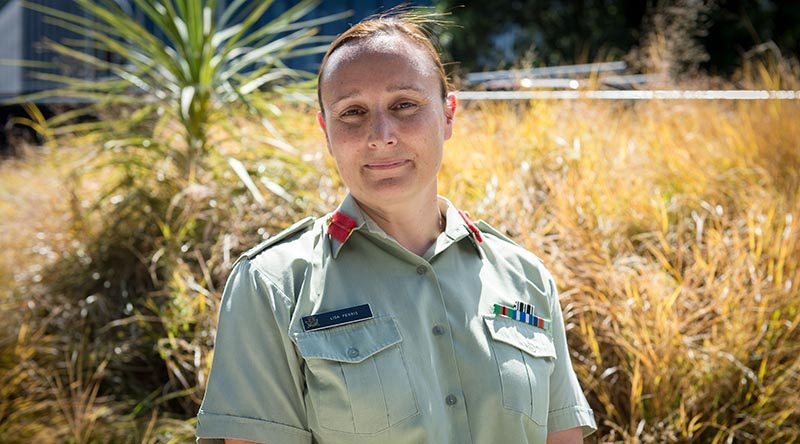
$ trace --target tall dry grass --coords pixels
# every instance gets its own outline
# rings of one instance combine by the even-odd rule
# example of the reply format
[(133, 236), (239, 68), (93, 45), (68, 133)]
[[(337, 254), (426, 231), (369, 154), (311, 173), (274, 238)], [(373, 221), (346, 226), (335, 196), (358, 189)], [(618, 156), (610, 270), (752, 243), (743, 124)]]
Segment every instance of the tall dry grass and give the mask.
[[(721, 102), (542, 102), (526, 103), (463, 103), (458, 112), (453, 140), (447, 143), (440, 191), (474, 215), (486, 219), (543, 258), (559, 282), (574, 364), (599, 421), (596, 442), (795, 442), (800, 440), (800, 153), (797, 101)], [(209, 368), (216, 310), (225, 277), (236, 254), (298, 217), (331, 209), (343, 191), (310, 108), (286, 107), (275, 123), (293, 145), (275, 149), (274, 141), (264, 140), (256, 122), (240, 120), (241, 140), (212, 138), (219, 154), (210, 159), (204, 185), (184, 190), (163, 190), (156, 174), (135, 177), (142, 206), (128, 205), (122, 218), (118, 200), (103, 195), (105, 182), (118, 180), (121, 166), (85, 157), (86, 148), (45, 149), (45, 153), (0, 165), (0, 261), (0, 294), (4, 321), (0, 327), (0, 433), (12, 442), (168, 442), (188, 441)], [(151, 226), (144, 205), (157, 205), (177, 223)], [(228, 165), (230, 156), (244, 163), (254, 184), (249, 189)], [(75, 165), (101, 164), (74, 177)], [(164, 232), (164, 226), (190, 227), (183, 232)], [(757, 73), (741, 80), (764, 84)]]
[(448, 153), (445, 186), (462, 205), (480, 208), (482, 215), (541, 256), (559, 279), (575, 364), (602, 424), (601, 441), (698, 442), (791, 442), (800, 439), (799, 374), (800, 329), (800, 235), (798, 221), (800, 209), (800, 159), (797, 155), (800, 130), (794, 123), (800, 107), (797, 102), (646, 102), (630, 104), (569, 103), (537, 103), (528, 108), (486, 104), (461, 115), (460, 127)]

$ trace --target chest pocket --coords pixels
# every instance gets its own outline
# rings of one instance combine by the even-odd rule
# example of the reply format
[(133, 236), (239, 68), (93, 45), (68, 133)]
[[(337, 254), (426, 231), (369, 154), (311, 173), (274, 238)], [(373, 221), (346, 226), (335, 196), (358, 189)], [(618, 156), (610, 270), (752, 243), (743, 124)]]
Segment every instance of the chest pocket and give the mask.
[(319, 331), (302, 332), (295, 335), (295, 342), (306, 363), (306, 381), (312, 409), (320, 426), (335, 431), (358, 434), (372, 434), (382, 431), (403, 420), (418, 413), (418, 405), (411, 386), (401, 347), (402, 338), (393, 318), (384, 317)]
[(484, 321), (490, 333), (493, 352), (497, 363), (502, 390), (503, 406), (508, 409), (525, 414), (540, 426), (546, 426), (549, 406), (549, 379), (554, 368), (555, 350), (552, 340), (544, 330), (512, 319), (501, 317), (485, 317)]

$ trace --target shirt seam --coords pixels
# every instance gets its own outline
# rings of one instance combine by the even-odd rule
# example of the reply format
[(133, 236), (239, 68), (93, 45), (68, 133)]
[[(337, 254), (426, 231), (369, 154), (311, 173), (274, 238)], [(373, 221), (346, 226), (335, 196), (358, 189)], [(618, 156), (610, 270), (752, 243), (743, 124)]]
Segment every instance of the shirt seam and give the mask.
[(576, 412), (581, 412), (588, 413), (593, 415), (593, 409), (589, 408), (579, 405), (570, 405), (572, 406), (562, 407), (556, 410), (548, 411), (548, 417), (556, 417), (565, 414)]
[(370, 357), (382, 351), (392, 345), (402, 342), (398, 341), (396, 342), (390, 342), (376, 346), (377, 350), (373, 351), (365, 356), (359, 361), (354, 360), (345, 358), (340, 355), (332, 355), (320, 353), (320, 354), (309, 353), (314, 355), (312, 356), (308, 356), (302, 355), (302, 349), (301, 354), (304, 359), (314, 359), (312, 358), (331, 360), (338, 362), (355, 363), (359, 363), (364, 361)]
[(250, 260), (250, 264), (255, 273), (256, 273), (264, 279), (277, 291), (280, 293), (280, 296), (292, 302), (291, 306), (295, 305), (296, 301), (289, 297), (285, 291), (281, 287), (272, 277), (251, 261)]
[(300, 435), (306, 437), (312, 433), (310, 431), (286, 424), (275, 421), (252, 417), (204, 412), (199, 412), (198, 419), (202, 416), (209, 417), (217, 417), (218, 419), (229, 418), (233, 420), (243, 420), (256, 422), (279, 426), (286, 429), (286, 432)]

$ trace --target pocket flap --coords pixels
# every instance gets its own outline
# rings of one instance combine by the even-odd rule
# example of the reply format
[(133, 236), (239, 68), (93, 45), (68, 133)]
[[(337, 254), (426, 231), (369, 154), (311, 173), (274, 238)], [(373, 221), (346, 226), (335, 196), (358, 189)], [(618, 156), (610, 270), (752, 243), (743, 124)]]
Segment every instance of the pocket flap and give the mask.
[(517, 348), (535, 357), (547, 357), (555, 359), (556, 357), (554, 345), (550, 336), (542, 329), (508, 318), (496, 316), (498, 317), (485, 317), (484, 321), (489, 330), (491, 335), (494, 340), (508, 344)]
[(306, 359), (323, 359), (349, 363), (357, 363), (385, 349), (402, 341), (399, 331), (393, 319), (389, 317), (382, 317), (323, 330), (295, 333), (294, 339), (302, 356)]

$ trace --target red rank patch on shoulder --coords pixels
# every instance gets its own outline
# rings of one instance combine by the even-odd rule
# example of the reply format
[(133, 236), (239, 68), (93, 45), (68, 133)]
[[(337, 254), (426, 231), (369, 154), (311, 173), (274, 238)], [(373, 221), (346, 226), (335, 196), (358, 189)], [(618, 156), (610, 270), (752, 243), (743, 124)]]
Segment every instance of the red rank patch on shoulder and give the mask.
[(336, 211), (331, 217), (327, 231), (329, 235), (330, 235), (341, 243), (345, 243), (352, 231), (356, 226), (357, 224), (355, 220), (342, 212)]
[(458, 210), (459, 213), (469, 229), (473, 234), (478, 243), (482, 243), (483, 241), (482, 235), (480, 231), (468, 215), (467, 213), (461, 210)]

